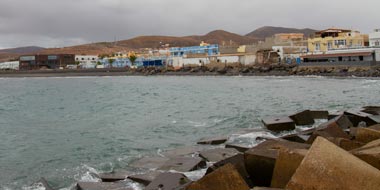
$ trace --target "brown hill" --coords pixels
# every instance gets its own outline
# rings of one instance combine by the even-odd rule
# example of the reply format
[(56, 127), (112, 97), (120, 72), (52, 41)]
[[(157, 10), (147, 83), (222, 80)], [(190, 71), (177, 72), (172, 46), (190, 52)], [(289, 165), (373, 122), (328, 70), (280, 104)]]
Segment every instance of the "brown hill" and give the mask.
[(250, 33), (249, 32), (246, 36), (255, 38), (263, 40), (268, 37), (270, 37), (276, 34), (283, 33), (302, 33), (307, 37), (316, 32), (316, 30), (311, 29), (307, 28), (303, 29), (289, 28), (279, 27), (266, 26), (259, 28)]
[(237, 45), (245, 45), (254, 43), (258, 41), (258, 39), (254, 37), (244, 36), (222, 30), (215, 30), (203, 36), (189, 36), (192, 38), (198, 41), (205, 41), (205, 42), (213, 44), (228, 45), (232, 44)]

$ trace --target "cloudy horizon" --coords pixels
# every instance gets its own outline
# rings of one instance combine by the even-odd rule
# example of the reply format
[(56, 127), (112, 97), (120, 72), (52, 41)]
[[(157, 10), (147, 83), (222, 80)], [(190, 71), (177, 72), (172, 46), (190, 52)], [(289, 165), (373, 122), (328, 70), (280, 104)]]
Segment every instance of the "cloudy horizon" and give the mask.
[(60, 47), (87, 43), (118, 40), (123, 40), (142, 35), (164, 35), (173, 36), (202, 35), (214, 30), (220, 29), (239, 34), (244, 35), (262, 26), (274, 26), (298, 28), (324, 29), (330, 27), (339, 27), (359, 30), (364, 33), (369, 33), (374, 29), (380, 27), (377, 23), (380, 13), (377, 9), (380, 2), (375, 0), (360, 0), (360, 6), (355, 6), (359, 1), (347, 0), (322, 0), (311, 3), (303, 0), (283, 0), (279, 2), (256, 0), (195, 0), (191, 1), (165, 0), (70, 0), (63, 1), (57, 0), (35, 0), (31, 1), (21, 0), (0, 0), (0, 49), (34, 45), (44, 47)]

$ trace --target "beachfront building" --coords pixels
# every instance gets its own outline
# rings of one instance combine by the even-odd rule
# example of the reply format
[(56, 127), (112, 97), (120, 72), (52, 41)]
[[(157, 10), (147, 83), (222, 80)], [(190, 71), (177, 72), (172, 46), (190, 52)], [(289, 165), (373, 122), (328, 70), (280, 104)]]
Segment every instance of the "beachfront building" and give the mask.
[(319, 31), (315, 33), (314, 37), (308, 39), (308, 48), (309, 52), (318, 53), (323, 53), (333, 49), (350, 48), (354, 48), (368, 46), (369, 42), (368, 35), (362, 34), (358, 31), (346, 29), (329, 28), (325, 30)]
[(277, 52), (277, 53), (279, 57), (279, 62), (281, 63), (292, 64), (297, 63), (298, 65), (301, 61), (301, 55), (304, 55), (307, 51), (307, 46), (273, 46), (272, 49), (273, 51)]
[(369, 40), (370, 46), (374, 47), (377, 46), (375, 47), (380, 47), (380, 29), (375, 29), (374, 32), (369, 34)]
[(75, 61), (77, 65), (81, 68), (96, 68), (96, 67), (98, 60), (99, 60), (97, 55), (75, 55)]
[(75, 65), (75, 55), (71, 54), (49, 54), (43, 55), (37, 54), (39, 55), (24, 55), (19, 57), (20, 66), (19, 67), (20, 70), (26, 70), (45, 69), (61, 69), (66, 68), (67, 65)]
[(171, 57), (185, 57), (188, 55), (206, 55), (208, 56), (215, 55), (219, 54), (219, 46), (216, 44), (210, 44), (212, 45), (206, 44), (207, 45), (200, 46), (182, 47), (174, 47), (169, 49)]
[(19, 70), (19, 61), (12, 61), (8, 62), (4, 62), (0, 63), (0, 70)]

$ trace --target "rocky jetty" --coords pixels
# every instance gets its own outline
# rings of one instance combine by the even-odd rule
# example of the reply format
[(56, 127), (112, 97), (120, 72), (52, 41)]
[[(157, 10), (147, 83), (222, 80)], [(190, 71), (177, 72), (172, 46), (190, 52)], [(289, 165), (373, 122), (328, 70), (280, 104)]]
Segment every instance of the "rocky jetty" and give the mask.
[[(283, 116), (263, 119), (263, 128), (243, 131), (237, 134), (275, 134), (280, 137), (266, 135), (258, 136), (252, 140), (258, 143), (254, 146), (238, 145), (231, 146), (230, 136), (206, 137), (194, 143), (194, 146), (180, 148), (161, 153), (160, 156), (145, 157), (135, 161), (130, 165), (147, 171), (138, 174), (127, 171), (119, 171), (96, 175), (102, 182), (78, 182), (75, 188), (79, 190), (129, 190), (134, 189), (126, 184), (132, 181), (139, 184), (146, 190), (273, 190), (305, 190), (319, 189), (330, 190), (343, 189), (354, 190), (358, 189), (375, 190), (380, 190), (380, 124), (379, 119), (380, 113), (380, 106), (369, 106), (368, 107), (358, 108), (331, 113), (324, 110), (306, 110)], [(191, 171), (204, 171), (201, 176), (195, 179), (187, 175)], [(43, 180), (42, 185), (49, 189), (47, 181)], [(278, 134), (287, 134), (282, 136)]]

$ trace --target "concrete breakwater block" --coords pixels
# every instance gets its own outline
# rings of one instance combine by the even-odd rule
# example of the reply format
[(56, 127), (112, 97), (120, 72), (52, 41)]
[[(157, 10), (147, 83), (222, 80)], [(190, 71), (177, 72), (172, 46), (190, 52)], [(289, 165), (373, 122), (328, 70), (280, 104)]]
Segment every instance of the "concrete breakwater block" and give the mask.
[(339, 115), (335, 117), (334, 118), (329, 120), (329, 121), (324, 123), (318, 126), (320, 127), (317, 128), (325, 128), (331, 126), (337, 126), (343, 129), (348, 129), (353, 127), (353, 125), (350, 120), (349, 120), (347, 116), (343, 115)]
[(329, 119), (329, 112), (324, 110), (310, 110), (310, 113), (313, 119)]
[(294, 121), (296, 125), (310, 125), (314, 124), (314, 118), (313, 118), (311, 113), (310, 110), (304, 110), (306, 111), (299, 112), (290, 116), (289, 117)]
[(226, 143), (225, 148), (232, 148), (237, 150), (238, 151), (243, 153), (244, 152), (250, 149), (251, 148), (253, 147), (244, 144), (230, 143), (228, 144), (227, 145)]
[(289, 141), (301, 143), (305, 143), (310, 137), (310, 135), (296, 134), (290, 134), (292, 135), (288, 135), (281, 137), (283, 139)]
[(265, 127), (269, 130), (279, 132), (277, 131), (294, 130), (295, 128), (295, 123), (291, 118), (287, 117), (281, 117), (279, 118), (266, 118), (262, 120), (263, 123)]
[(369, 119), (373, 121), (373, 123), (379, 124), (380, 122), (380, 115), (373, 115), (369, 116)]
[(317, 189), (350, 189), (354, 190), (355, 189), (378, 190), (380, 186), (380, 171), (377, 169), (335, 145), (322, 137), (318, 137), (315, 141), (288, 184), (285, 189), (294, 190)]
[(158, 156), (154, 157), (148, 157), (142, 158), (131, 163), (130, 166), (137, 168), (154, 169), (161, 167), (163, 164), (169, 160), (169, 158), (162, 157)]
[(207, 150), (200, 152), (199, 156), (203, 158), (208, 161), (213, 162), (218, 162), (225, 159), (233, 156), (239, 153), (240, 152), (233, 148), (216, 148), (218, 149), (213, 149)]
[(142, 184), (146, 186), (150, 184), (154, 179), (162, 173), (163, 172), (157, 171), (150, 171), (148, 172), (143, 174), (139, 174), (127, 176), (129, 177), (127, 178), (138, 183)]
[(263, 187), (256, 187), (251, 190), (285, 190), (283, 189), (277, 188)]
[(380, 131), (374, 130), (375, 129), (365, 128), (360, 127), (356, 129), (356, 134), (355, 139), (360, 142), (367, 143), (368, 143), (375, 140), (380, 139)]
[(242, 190), (249, 190), (250, 188), (246, 183), (240, 174), (235, 167), (231, 164), (226, 164), (220, 168), (207, 175), (206, 175), (199, 180), (190, 184), (187, 188), (187, 190)]
[(226, 136), (220, 136), (218, 137), (213, 137), (203, 138), (198, 141), (197, 144), (215, 145), (217, 145), (225, 143), (228, 139), (228, 137)]
[(348, 116), (349, 119), (354, 126), (358, 126), (359, 123), (363, 121), (364, 122), (368, 125), (367, 126), (373, 125), (376, 124), (374, 121), (369, 118), (369, 117), (373, 115), (371, 114), (363, 112), (361, 109), (352, 109), (344, 112), (345, 115)]
[(274, 167), (273, 175), (271, 183), (271, 187), (278, 188), (285, 188), (287, 184), (301, 163), (303, 159), (306, 155), (308, 151), (305, 149), (295, 149), (291, 150), (287, 149), (280, 149), (279, 154)]
[(246, 169), (252, 181), (255, 186), (263, 186), (270, 187), (271, 183), (273, 172), (280, 148), (284, 148), (292, 150), (293, 149), (307, 149), (311, 146), (308, 144), (299, 143), (282, 140), (268, 140), (249, 150), (244, 153)]
[(186, 147), (181, 147), (176, 149), (168, 150), (162, 153), (165, 156), (171, 158), (179, 157), (184, 156), (191, 156), (191, 155), (199, 153), (201, 151), (206, 149), (205, 147), (201, 146), (184, 146)]
[(184, 175), (180, 173), (163, 173), (159, 175), (144, 189), (147, 190), (166, 190), (183, 189), (192, 181), (189, 179)]
[(243, 154), (240, 153), (236, 155), (225, 159), (214, 164), (207, 169), (206, 174), (207, 176), (210, 172), (211, 173), (221, 167), (222, 167), (227, 164), (232, 164), (243, 178), (248, 185), (248, 186), (252, 187), (253, 185), (252, 180), (251, 182), (250, 177), (246, 169), (244, 159), (244, 154)]
[(344, 138), (331, 137), (327, 137), (326, 139), (343, 149), (347, 151), (348, 151), (359, 148), (365, 145), (366, 144), (358, 141), (352, 140), (351, 140)]
[(125, 171), (114, 171), (116, 172), (107, 173), (103, 173), (97, 174), (98, 176), (102, 181), (103, 182), (112, 182), (119, 181), (127, 179), (127, 178), (130, 174), (129, 172)]
[(368, 113), (374, 115), (380, 115), (380, 106), (366, 106), (362, 108), (362, 111), (366, 113)]
[(380, 124), (375, 124), (377, 125), (373, 125), (367, 128), (375, 130), (380, 131)]
[(310, 137), (305, 143), (312, 144), (317, 137), (320, 136), (327, 138), (328, 137), (335, 137), (348, 139), (352, 138), (345, 132), (344, 132), (342, 128), (338, 126), (334, 121), (333, 123), (325, 124), (323, 124), (319, 127), (315, 129), (315, 130)]
[(366, 148), (362, 148), (357, 150), (353, 150), (352, 153), (354, 155), (364, 161), (376, 168), (380, 170), (380, 146), (374, 146), (372, 147)]
[(202, 159), (198, 157), (176, 157), (178, 158), (173, 158), (164, 163), (159, 169), (160, 170), (173, 170), (181, 172), (187, 172), (196, 170), (207, 167), (206, 166), (206, 162)]
[(80, 190), (133, 190), (133, 188), (127, 188), (125, 183), (119, 183), (101, 182), (78, 182), (77, 185), (77, 189)]

